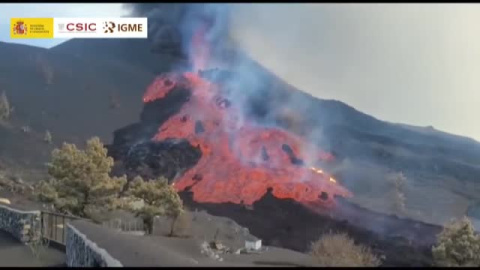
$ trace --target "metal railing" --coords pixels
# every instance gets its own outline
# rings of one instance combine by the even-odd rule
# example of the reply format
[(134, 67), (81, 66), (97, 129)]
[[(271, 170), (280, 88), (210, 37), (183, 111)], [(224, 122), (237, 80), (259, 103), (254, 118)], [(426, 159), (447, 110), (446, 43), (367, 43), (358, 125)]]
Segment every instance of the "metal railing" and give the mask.
[[(69, 215), (45, 211), (41, 211), (41, 234), (43, 238), (51, 242), (65, 246), (66, 244), (66, 229), (67, 225), (70, 221), (77, 220), (82, 218)], [(112, 229), (119, 231), (130, 233), (137, 233), (144, 232), (144, 224), (142, 220), (134, 219), (125, 219), (117, 218), (101, 223), (104, 227)]]
[(45, 211), (41, 211), (41, 233), (43, 238), (56, 243), (65, 246), (66, 242), (66, 225), (71, 221), (75, 220), (80, 218), (72, 216), (56, 213)]
[(134, 219), (127, 219), (115, 218), (117, 219), (112, 219), (104, 222), (101, 224), (105, 227), (119, 231), (126, 232), (143, 232), (144, 230), (144, 224), (142, 220)]

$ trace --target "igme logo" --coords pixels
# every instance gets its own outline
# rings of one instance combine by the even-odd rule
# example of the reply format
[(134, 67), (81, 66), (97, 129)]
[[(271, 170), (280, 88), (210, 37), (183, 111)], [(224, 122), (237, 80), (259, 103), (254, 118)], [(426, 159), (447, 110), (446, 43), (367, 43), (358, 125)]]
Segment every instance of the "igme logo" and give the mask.
[(116, 25), (114, 24), (116, 23), (109, 21), (111, 22), (104, 22), (104, 28), (103, 26), (104, 32), (105, 33), (113, 33)]
[(142, 32), (143, 30), (143, 24), (139, 23), (125, 23), (115, 24), (114, 22), (110, 21), (108, 22), (104, 22), (104, 33), (110, 33), (119, 32), (117, 33), (126, 32)]
[(142, 32), (143, 26), (142, 24), (120, 24), (118, 27), (120, 32)]

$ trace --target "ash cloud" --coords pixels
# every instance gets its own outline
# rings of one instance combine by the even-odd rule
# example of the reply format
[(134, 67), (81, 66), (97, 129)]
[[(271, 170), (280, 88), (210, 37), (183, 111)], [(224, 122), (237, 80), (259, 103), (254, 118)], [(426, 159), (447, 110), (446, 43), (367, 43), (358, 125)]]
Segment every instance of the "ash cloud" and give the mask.
[(223, 45), (228, 37), (229, 22), (228, 18), (229, 12), (229, 5), (223, 4), (209, 4), (203, 3), (199, 4), (161, 3), (154, 4), (124, 4), (124, 7), (130, 12), (130, 16), (143, 16), (148, 18), (149, 24), (149, 39), (153, 44), (154, 50), (164, 52), (176, 52), (191, 60), (191, 45), (194, 34), (200, 26), (204, 25), (208, 28), (205, 36), (209, 44), (213, 45), (214, 54)]
[(149, 27), (149, 34), (148, 32), (149, 39), (153, 44), (155, 49), (162, 50), (170, 50), (181, 53), (180, 47), (181, 41), (181, 37), (177, 29), (177, 25), (181, 22), (186, 9), (186, 5), (176, 4), (124, 4), (125, 8), (130, 11), (130, 15), (134, 17), (137, 16), (148, 17)]

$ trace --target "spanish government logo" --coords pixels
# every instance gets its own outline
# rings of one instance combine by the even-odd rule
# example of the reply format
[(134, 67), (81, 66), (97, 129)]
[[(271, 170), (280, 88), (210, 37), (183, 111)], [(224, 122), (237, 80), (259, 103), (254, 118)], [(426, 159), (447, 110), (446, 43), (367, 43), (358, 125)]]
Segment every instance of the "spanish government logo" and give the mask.
[(10, 27), (11, 25), (10, 37), (14, 39), (20, 39), (43, 38), (53, 38), (53, 18), (10, 18)]
[(26, 35), (28, 30), (27, 25), (23, 22), (25, 21), (18, 21), (14, 24), (13, 29), (13, 34), (16, 35)]

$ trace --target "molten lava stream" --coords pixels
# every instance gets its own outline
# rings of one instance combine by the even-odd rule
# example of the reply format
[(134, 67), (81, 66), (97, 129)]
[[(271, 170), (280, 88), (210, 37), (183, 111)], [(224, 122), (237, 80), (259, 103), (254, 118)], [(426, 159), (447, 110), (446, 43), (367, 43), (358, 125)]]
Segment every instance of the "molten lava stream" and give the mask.
[[(170, 139), (186, 139), (195, 147), (200, 148), (202, 155), (197, 165), (190, 169), (175, 182), (175, 188), (180, 191), (190, 188), (193, 193), (193, 199), (199, 202), (209, 202), (220, 203), (229, 202), (250, 205), (261, 198), (269, 188), (273, 189), (272, 194), (279, 198), (290, 198), (308, 205), (315, 202), (325, 206), (334, 205), (334, 195), (348, 197), (352, 194), (340, 185), (329, 175), (320, 170), (302, 163), (301, 149), (312, 149), (313, 146), (307, 146), (302, 139), (281, 129), (260, 127), (248, 123), (231, 132), (227, 131), (237, 126), (232, 119), (238, 119), (238, 111), (233, 104), (222, 99), (217, 86), (204, 80), (193, 73), (186, 73), (182, 76), (169, 74), (158, 77), (149, 87), (144, 96), (144, 101), (148, 102), (164, 97), (178, 85), (193, 91), (190, 100), (184, 104), (179, 113), (166, 120), (152, 140), (159, 141)], [(333, 156), (318, 150), (318, 160), (331, 161)], [(198, 125), (202, 126), (201, 131), (197, 130)]]

